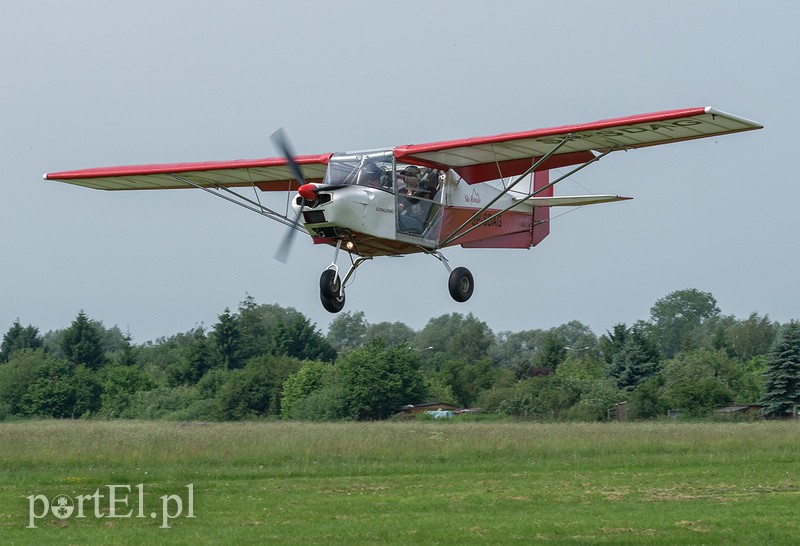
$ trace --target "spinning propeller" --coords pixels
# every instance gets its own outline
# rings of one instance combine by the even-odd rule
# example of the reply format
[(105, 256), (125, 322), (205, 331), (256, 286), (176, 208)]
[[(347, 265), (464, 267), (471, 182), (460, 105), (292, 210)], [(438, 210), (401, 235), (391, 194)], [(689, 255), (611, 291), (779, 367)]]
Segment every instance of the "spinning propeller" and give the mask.
[[(273, 141), (285, 158), (294, 176), (298, 181), (300, 185), (297, 193), (306, 201), (312, 201), (316, 196), (315, 186), (306, 183), (305, 179), (297, 163), (294, 158), (294, 153), (282, 128), (276, 131), (271, 137)], [(275, 259), (283, 263), (287, 262), (288, 258), (298, 226), (302, 210), (302, 206), (298, 211), (288, 231), (281, 242), (275, 254)]]
[(303, 200), (300, 208), (291, 225), (289, 230), (284, 237), (275, 254), (274, 258), (283, 263), (287, 263), (290, 251), (293, 244), (295, 234), (298, 230), (298, 226), (302, 209), (306, 202), (311, 202), (315, 200), (320, 190), (330, 191), (348, 186), (345, 184), (331, 184), (320, 186), (306, 183), (305, 179), (296, 160), (294, 159), (295, 155), (282, 127), (272, 134), (271, 138), (287, 162), (294, 176), (300, 185), (298, 189), (298, 193)]

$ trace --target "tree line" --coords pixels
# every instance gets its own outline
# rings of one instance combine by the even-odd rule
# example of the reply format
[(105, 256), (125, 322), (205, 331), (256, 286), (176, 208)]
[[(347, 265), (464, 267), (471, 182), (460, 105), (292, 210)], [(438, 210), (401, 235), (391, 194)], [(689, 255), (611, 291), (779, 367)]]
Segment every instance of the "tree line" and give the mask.
[(215, 324), (138, 345), (117, 327), (110, 328), (80, 312), (69, 327), (43, 334), (33, 325), (23, 326), (17, 319), (0, 342), (0, 419), (33, 417), (222, 420), (265, 418), (320, 420), (367, 420), (391, 418), (402, 405), (434, 402), (481, 408), (484, 412), (525, 418), (597, 421), (610, 419), (617, 404), (626, 401), (630, 419), (660, 418), (672, 410), (689, 417), (706, 417), (725, 404), (763, 404), (768, 417), (796, 415), (800, 392), (800, 323), (793, 321), (783, 325), (752, 312), (745, 320), (721, 313), (712, 294), (689, 288), (671, 293), (652, 304), (649, 320), (615, 325), (599, 336), (577, 320), (553, 328), (494, 333), (478, 316), (453, 313), (431, 318), (419, 332), (400, 322), (369, 323), (362, 312), (345, 312), (333, 319), (326, 336), (301, 313), (291, 308), (257, 303), (249, 296), (233, 311), (225, 308)]

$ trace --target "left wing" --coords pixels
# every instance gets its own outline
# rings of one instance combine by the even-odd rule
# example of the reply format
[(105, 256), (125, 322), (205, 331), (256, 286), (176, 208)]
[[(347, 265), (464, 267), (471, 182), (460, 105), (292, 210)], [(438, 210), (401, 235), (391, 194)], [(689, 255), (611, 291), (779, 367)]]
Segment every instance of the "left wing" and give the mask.
[(536, 159), (544, 156), (567, 137), (568, 141), (536, 170), (543, 170), (588, 162), (595, 157), (594, 152), (630, 149), (695, 139), (763, 128), (761, 124), (707, 107), (701, 107), (651, 113), (581, 124), (489, 136), (396, 147), (394, 151), (396, 159), (454, 169), (467, 182), (472, 184), (521, 174), (530, 168)]
[[(264, 191), (289, 191), (298, 189), (299, 184), (285, 158), (266, 158), (264, 159), (145, 165), (95, 168), (82, 170), (46, 173), (43, 179), (61, 181), (96, 189), (111, 190), (133, 190), (190, 188), (200, 186), (209, 188), (224, 187), (229, 188), (254, 186)], [(324, 176), (330, 154), (298, 156), (294, 158), (306, 180), (310, 182), (319, 182)]]

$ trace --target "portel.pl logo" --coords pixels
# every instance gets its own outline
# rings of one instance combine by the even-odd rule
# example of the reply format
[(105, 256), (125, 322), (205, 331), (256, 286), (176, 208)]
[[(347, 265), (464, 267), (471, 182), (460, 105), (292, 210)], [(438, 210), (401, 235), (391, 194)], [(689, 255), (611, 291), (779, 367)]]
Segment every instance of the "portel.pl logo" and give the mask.
[(195, 518), (193, 500), (194, 488), (192, 483), (185, 486), (187, 493), (185, 500), (178, 494), (160, 496), (160, 511), (146, 511), (144, 500), (144, 485), (140, 483), (134, 486), (116, 484), (103, 486), (91, 494), (78, 495), (73, 498), (64, 494), (57, 495), (51, 499), (41, 494), (27, 496), (29, 508), (29, 523), (27, 528), (37, 528), (37, 521), (45, 518), (50, 514), (60, 520), (85, 518), (89, 517), (113, 519), (118, 518), (143, 518), (160, 519), (160, 528), (170, 528), (170, 521), (178, 517)]

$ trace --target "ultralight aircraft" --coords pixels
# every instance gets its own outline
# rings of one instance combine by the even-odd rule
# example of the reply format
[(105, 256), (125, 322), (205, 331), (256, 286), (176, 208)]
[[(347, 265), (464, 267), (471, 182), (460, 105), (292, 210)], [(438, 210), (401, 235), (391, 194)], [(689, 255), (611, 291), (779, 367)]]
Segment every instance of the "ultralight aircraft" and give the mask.
[[(550, 232), (550, 207), (572, 207), (631, 199), (615, 195), (588, 195), (554, 196), (553, 186), (612, 152), (758, 129), (761, 124), (707, 107), (664, 111), (566, 126), (372, 150), (295, 156), (281, 129), (272, 136), (283, 156), (260, 159), (110, 167), (47, 173), (43, 178), (104, 190), (201, 189), (289, 227), (275, 257), (285, 263), (296, 231), (306, 232), (314, 243), (334, 246), (333, 260), (320, 276), (320, 297), (323, 307), (334, 314), (344, 309), (346, 288), (356, 268), (375, 257), (422, 253), (438, 258), (449, 272), (448, 287), (453, 300), (466, 302), (474, 291), (474, 278), (464, 266), (451, 269), (441, 249), (454, 245), (470, 248), (529, 248), (538, 245)], [(257, 191), (287, 192), (285, 212), (275, 211), (262, 204)], [(348, 253), (351, 264), (342, 278), (336, 261), (341, 251)], [(549, 170), (569, 167), (567, 172), (550, 181)], [(253, 189), (252, 198), (242, 192)]]

